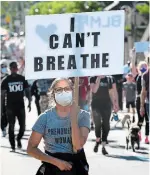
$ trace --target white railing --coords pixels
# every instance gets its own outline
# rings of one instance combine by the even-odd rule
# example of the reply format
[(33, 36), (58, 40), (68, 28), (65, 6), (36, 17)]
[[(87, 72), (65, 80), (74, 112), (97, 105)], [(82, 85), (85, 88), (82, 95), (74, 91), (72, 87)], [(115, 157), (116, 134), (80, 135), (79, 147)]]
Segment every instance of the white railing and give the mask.
[(150, 23), (149, 23), (141, 39), (141, 42), (147, 41), (149, 39), (149, 35)]
[(104, 8), (104, 11), (108, 11), (115, 7), (115, 6), (119, 4), (120, 1), (114, 1), (113, 3), (108, 6)]

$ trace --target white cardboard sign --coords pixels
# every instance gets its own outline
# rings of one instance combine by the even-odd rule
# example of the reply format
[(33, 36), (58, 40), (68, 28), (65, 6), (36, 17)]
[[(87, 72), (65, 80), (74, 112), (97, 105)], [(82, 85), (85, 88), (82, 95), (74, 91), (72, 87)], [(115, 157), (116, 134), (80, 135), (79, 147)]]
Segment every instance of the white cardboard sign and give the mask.
[(85, 13), (67, 14), (45, 15), (26, 16), (26, 37), (25, 60), (26, 61), (25, 74), (26, 79), (41, 79), (63, 77), (80, 77), (85, 76), (106, 75), (121, 74), (123, 73), (124, 51), (124, 11), (118, 11), (93, 12)]

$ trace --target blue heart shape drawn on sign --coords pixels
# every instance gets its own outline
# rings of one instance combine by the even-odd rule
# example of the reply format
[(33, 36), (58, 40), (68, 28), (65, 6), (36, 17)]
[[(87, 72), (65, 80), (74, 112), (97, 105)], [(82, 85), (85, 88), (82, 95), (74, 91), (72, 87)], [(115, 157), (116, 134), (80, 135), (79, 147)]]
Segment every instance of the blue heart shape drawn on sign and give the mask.
[(50, 35), (54, 34), (55, 32), (56, 34), (57, 28), (55, 24), (51, 24), (46, 27), (41, 25), (37, 25), (36, 28), (36, 32), (39, 37), (45, 42), (47, 42), (49, 39)]

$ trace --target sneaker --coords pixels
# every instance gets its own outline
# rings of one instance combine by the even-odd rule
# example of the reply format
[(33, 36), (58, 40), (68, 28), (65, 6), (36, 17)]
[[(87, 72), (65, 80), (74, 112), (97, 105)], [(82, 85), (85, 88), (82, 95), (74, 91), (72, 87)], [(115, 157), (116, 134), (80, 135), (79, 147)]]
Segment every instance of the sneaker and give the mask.
[(102, 147), (102, 153), (103, 155), (107, 155), (108, 153), (105, 148), (106, 147)]
[(149, 144), (149, 138), (147, 136), (145, 139), (145, 144)]
[(17, 140), (17, 145), (18, 149), (21, 149), (22, 147), (21, 141), (19, 140)]
[(11, 151), (9, 152), (15, 152), (15, 147), (11, 147)]
[(98, 148), (101, 142), (96, 142), (94, 149), (94, 152), (97, 153), (98, 152)]
[(139, 137), (140, 142), (142, 139), (141, 132), (138, 133)]
[(6, 130), (5, 128), (2, 132), (2, 137), (6, 137), (7, 133), (6, 134)]

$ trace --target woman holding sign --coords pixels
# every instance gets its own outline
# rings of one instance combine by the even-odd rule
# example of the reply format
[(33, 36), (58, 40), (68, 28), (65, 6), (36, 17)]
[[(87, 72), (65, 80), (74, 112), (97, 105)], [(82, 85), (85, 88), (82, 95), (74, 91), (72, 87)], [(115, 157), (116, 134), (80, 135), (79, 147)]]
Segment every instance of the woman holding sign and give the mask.
[[(86, 142), (89, 133), (90, 125), (90, 118), (89, 114), (85, 111), (81, 111), (78, 107), (73, 100), (74, 99), (73, 94), (73, 86), (70, 80), (66, 79), (57, 79), (52, 83), (50, 92), (51, 98), (55, 104), (55, 106), (41, 114), (39, 118), (33, 127), (31, 136), (29, 140), (27, 151), (29, 155), (43, 162), (42, 166), (38, 169), (37, 175), (77, 175), (81, 174), (84, 175), (88, 175), (88, 165), (83, 148), (83, 147)], [(42, 138), (44, 139), (45, 147), (45, 154), (38, 148), (39, 143), (40, 143)]]

